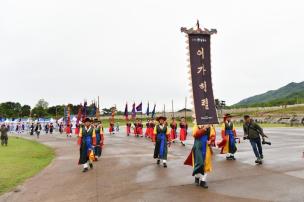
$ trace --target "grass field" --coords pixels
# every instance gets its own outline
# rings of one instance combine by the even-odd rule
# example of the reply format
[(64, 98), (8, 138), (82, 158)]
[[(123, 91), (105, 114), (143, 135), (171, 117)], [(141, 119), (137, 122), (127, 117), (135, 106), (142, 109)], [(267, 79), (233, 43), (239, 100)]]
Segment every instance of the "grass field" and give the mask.
[(52, 149), (37, 142), (24, 139), (16, 137), (9, 137), (8, 146), (0, 146), (0, 195), (10, 190), (17, 185), (21, 183), (26, 179), (36, 174), (50, 163), (54, 157), (54, 152)]

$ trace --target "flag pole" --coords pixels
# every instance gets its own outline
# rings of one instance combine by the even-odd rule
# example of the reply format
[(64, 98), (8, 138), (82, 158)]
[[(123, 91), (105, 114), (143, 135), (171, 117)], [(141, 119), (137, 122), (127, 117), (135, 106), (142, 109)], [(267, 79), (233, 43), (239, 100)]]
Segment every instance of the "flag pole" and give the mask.
[(172, 118), (176, 117), (174, 115), (174, 107), (173, 98), (172, 101)]
[(185, 116), (185, 120), (187, 120), (186, 117), (187, 119), (186, 115), (187, 117), (187, 108), (186, 110), (187, 104), (187, 97), (185, 97), (185, 111), (184, 112)]

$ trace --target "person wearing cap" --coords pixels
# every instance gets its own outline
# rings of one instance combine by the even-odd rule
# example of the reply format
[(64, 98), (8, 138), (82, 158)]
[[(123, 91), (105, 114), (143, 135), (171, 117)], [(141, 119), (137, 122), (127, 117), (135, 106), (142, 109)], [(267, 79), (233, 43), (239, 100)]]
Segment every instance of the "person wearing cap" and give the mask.
[(180, 141), (183, 146), (185, 146), (184, 141), (186, 141), (187, 135), (188, 125), (187, 125), (185, 117), (182, 117), (180, 123)]
[(243, 131), (244, 129), (244, 139), (249, 139), (251, 145), (254, 153), (257, 159), (256, 159), (255, 163), (260, 164), (262, 164), (262, 159), (264, 158), (263, 153), (261, 140), (260, 136), (262, 137), (263, 141), (265, 141), (265, 137), (267, 137), (264, 133), (262, 128), (255, 122), (254, 122), (249, 115), (245, 115), (244, 118)]
[(193, 128), (193, 133), (194, 143), (191, 152), (188, 157), (184, 163), (186, 165), (192, 166), (193, 168), (193, 172), (192, 174), (195, 178), (195, 183), (200, 186), (204, 188), (208, 188), (207, 182), (207, 173), (212, 171), (212, 143), (215, 139), (215, 134), (212, 130), (212, 129), (209, 125), (199, 126), (195, 125)]
[(168, 143), (170, 147), (170, 132), (168, 128), (165, 123), (166, 119), (166, 117), (161, 117), (163, 116), (159, 117), (158, 116), (157, 121), (160, 123), (156, 125), (154, 129), (155, 140), (154, 159), (157, 159), (157, 163), (159, 166), (161, 159), (163, 164), (163, 165), (166, 169), (167, 165), (167, 164)]
[(79, 164), (83, 165), (83, 172), (87, 172), (88, 171), (88, 167), (89, 165), (92, 170), (93, 166), (93, 163), (92, 163), (95, 159), (94, 153), (93, 146), (96, 146), (96, 133), (94, 128), (91, 123), (91, 119), (89, 118), (85, 118), (84, 123), (84, 124), (80, 129), (78, 139), (78, 143), (80, 146), (80, 156), (78, 164), (81, 165)]
[(104, 136), (103, 127), (100, 120), (96, 119), (94, 121), (94, 125), (96, 136), (96, 147), (95, 145), (94, 150), (95, 160), (98, 161), (98, 158), (101, 156), (102, 150), (104, 143)]
[(219, 144), (218, 142), (218, 147), (221, 148), (221, 154), (226, 154), (226, 160), (236, 160), (234, 156), (237, 150), (235, 139), (237, 137), (236, 132), (236, 130), (233, 123), (231, 119), (232, 118), (231, 114), (225, 114), (223, 123), (221, 129), (222, 136), (222, 140)]
[(174, 144), (176, 137), (177, 139), (177, 124), (175, 119), (173, 116), (172, 121), (170, 124), (171, 131), (170, 134), (170, 138)]

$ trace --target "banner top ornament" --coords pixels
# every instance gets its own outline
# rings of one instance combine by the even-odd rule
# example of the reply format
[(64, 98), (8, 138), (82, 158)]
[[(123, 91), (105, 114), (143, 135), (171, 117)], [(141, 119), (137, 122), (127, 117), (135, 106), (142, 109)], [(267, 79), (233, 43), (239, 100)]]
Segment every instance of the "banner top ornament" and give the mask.
[(210, 29), (210, 30), (206, 28), (203, 29), (203, 31), (200, 27), (199, 20), (197, 20), (196, 29), (194, 28), (187, 29), (186, 27), (181, 27), (181, 32), (183, 32), (187, 34), (206, 34), (208, 35), (217, 34), (217, 30), (215, 29)]

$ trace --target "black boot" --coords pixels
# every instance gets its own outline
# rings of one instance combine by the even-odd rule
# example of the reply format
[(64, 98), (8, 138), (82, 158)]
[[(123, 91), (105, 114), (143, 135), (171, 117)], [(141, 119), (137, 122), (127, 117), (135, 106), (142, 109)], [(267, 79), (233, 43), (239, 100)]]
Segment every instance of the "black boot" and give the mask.
[(167, 168), (167, 164), (165, 163), (163, 163), (163, 167), (166, 168)]
[(262, 160), (259, 158), (254, 162), (257, 164), (262, 164)]
[(88, 170), (88, 168), (84, 168), (82, 172), (87, 172)]
[(235, 160), (237, 159), (233, 156), (231, 156), (231, 160)]
[(195, 184), (199, 185), (199, 178), (195, 177)]
[(158, 158), (157, 162), (158, 166), (160, 164), (160, 160)]
[(90, 168), (93, 169), (93, 164), (91, 163), (89, 163)]
[(200, 186), (206, 189), (208, 188), (208, 186), (206, 182), (204, 181), (200, 181)]

